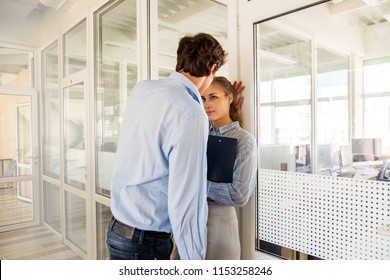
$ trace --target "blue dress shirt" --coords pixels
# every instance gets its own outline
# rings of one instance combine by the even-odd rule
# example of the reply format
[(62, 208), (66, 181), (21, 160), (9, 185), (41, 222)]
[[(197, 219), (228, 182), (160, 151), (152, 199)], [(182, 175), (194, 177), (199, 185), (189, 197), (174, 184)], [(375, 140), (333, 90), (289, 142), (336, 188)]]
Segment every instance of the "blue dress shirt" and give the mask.
[(181, 259), (205, 259), (207, 232), (206, 228), (208, 212), (207, 201), (207, 162), (206, 155), (208, 132), (208, 120), (202, 104), (195, 100), (202, 100), (199, 92), (193, 83), (182, 74), (175, 72), (165, 79), (156, 81), (144, 81), (137, 84), (129, 97), (123, 119), (111, 184), (111, 209), (114, 217), (123, 223), (144, 230), (172, 232), (180, 255)]
[(216, 203), (220, 205), (237, 207), (241, 207), (245, 206), (255, 189), (257, 181), (257, 146), (254, 137), (248, 132), (241, 128), (238, 122), (233, 122), (219, 128), (210, 127), (210, 135), (216, 135), (234, 138), (237, 138), (237, 152), (233, 170), (233, 178), (232, 183), (219, 183), (208, 181), (209, 192), (208, 197), (213, 201), (210, 203)]

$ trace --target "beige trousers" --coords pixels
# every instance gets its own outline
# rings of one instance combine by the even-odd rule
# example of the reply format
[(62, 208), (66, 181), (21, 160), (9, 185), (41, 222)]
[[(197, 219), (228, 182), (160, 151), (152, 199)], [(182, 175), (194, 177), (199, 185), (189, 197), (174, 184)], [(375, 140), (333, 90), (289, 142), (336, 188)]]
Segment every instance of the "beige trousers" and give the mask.
[[(209, 210), (207, 226), (207, 247), (206, 260), (240, 260), (240, 244), (237, 218), (235, 208), (231, 207), (222, 206), (215, 204), (209, 204)], [(171, 260), (179, 260), (180, 258), (176, 247), (175, 245), (171, 256)]]

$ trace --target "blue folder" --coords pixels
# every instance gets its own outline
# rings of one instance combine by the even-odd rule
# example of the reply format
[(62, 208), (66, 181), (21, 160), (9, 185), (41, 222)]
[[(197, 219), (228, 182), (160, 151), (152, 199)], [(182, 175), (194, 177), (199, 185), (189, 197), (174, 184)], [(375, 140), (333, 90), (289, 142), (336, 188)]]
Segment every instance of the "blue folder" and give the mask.
[(207, 179), (214, 182), (227, 183), (231, 183), (233, 176), (233, 169), (236, 156), (237, 144), (237, 139), (228, 137), (209, 135), (207, 149), (207, 162), (208, 166), (207, 171)]

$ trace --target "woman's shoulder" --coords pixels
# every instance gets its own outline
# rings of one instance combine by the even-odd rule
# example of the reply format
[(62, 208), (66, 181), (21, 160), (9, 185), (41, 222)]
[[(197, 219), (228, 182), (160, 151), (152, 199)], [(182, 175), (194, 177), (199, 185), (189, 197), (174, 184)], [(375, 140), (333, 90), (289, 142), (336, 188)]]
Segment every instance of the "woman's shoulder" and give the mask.
[(254, 136), (248, 131), (240, 127), (236, 127), (238, 128), (236, 129), (238, 142), (244, 142), (248, 144), (250, 144), (254, 146), (256, 145), (256, 142)]

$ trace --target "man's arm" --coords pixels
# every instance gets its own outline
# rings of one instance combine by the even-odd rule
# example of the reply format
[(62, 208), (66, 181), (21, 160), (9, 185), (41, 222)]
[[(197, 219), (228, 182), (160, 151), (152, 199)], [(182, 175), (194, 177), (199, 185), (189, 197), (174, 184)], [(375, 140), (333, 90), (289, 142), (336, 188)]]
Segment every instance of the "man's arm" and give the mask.
[(181, 260), (190, 259), (204, 259), (205, 257), (207, 242), (207, 231), (206, 227), (208, 214), (206, 176), (207, 166), (206, 153), (208, 129), (207, 125), (206, 116), (197, 116), (183, 122), (183, 126), (177, 127), (177, 140), (170, 153), (169, 158), (168, 210), (175, 241)]

